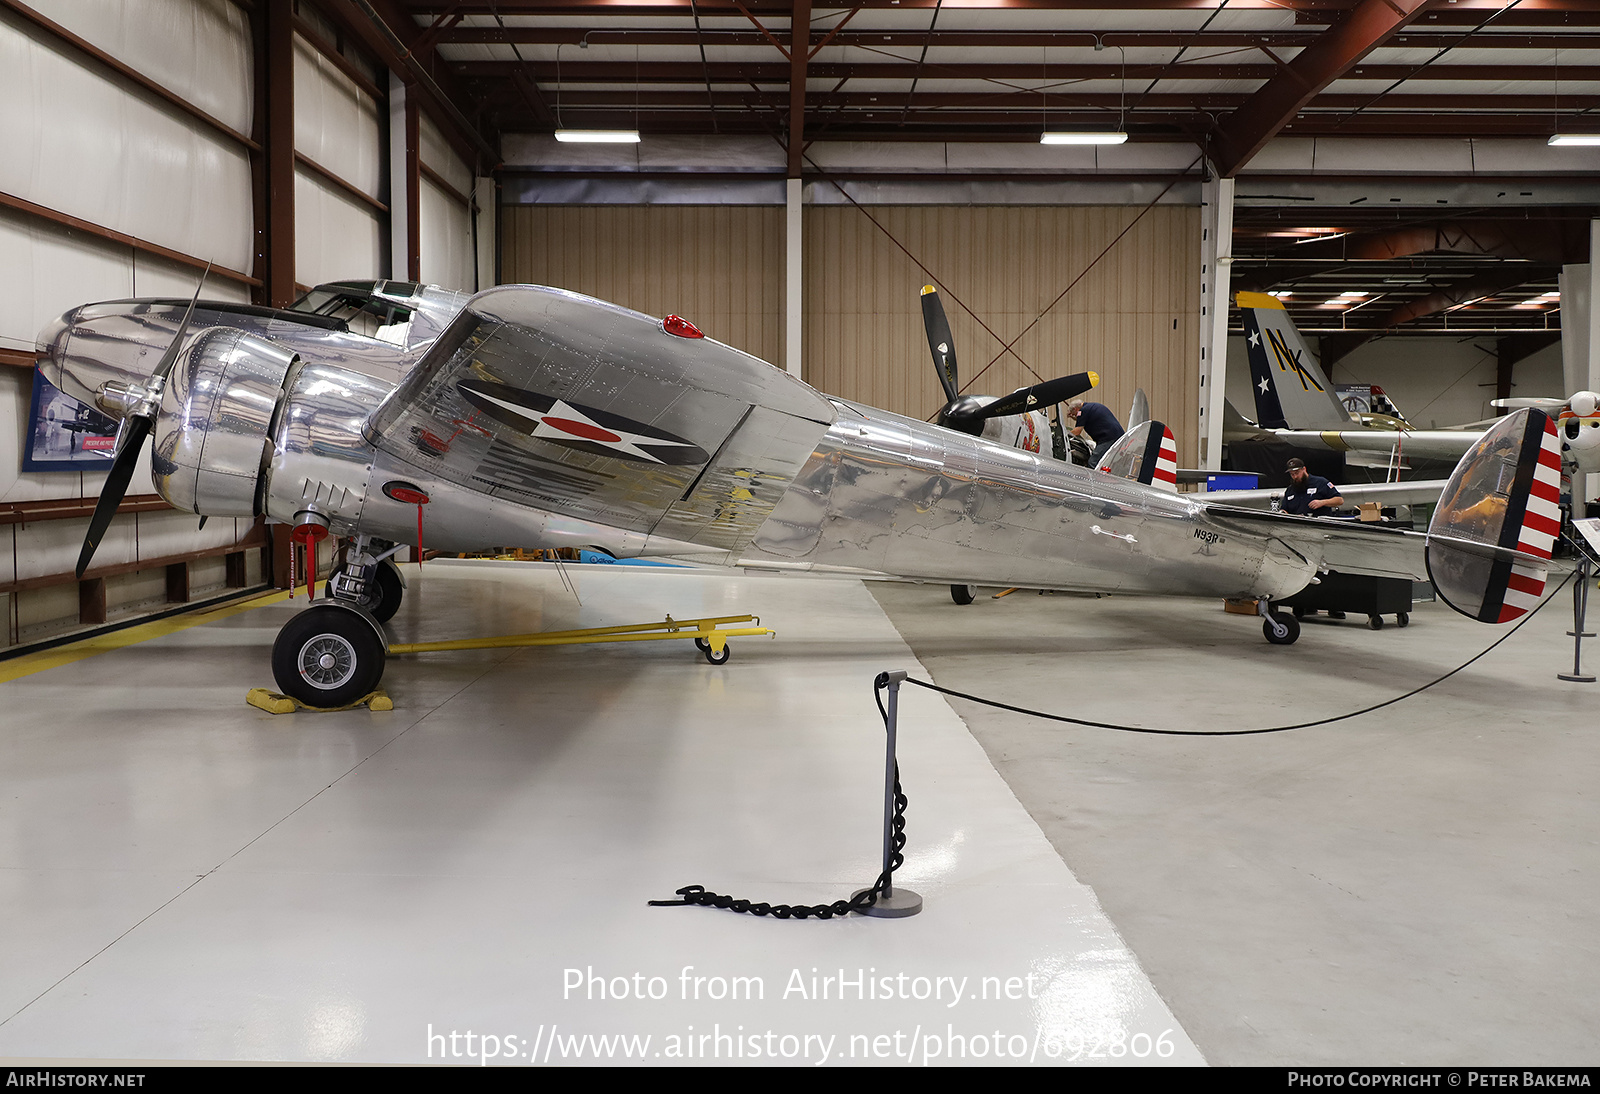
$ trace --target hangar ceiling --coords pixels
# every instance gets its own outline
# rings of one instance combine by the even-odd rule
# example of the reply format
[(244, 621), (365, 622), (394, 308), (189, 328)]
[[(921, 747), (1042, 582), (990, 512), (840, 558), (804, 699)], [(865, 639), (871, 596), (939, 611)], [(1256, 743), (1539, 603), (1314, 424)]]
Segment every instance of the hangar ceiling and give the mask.
[[(790, 178), (813, 173), (805, 152), (819, 142), (1038, 142), (1043, 130), (1122, 130), (1137, 143), (1189, 144), (1224, 176), (1241, 175), (1273, 137), (1368, 138), (1383, 141), (1401, 174), (1413, 140), (1545, 138), (1600, 129), (1600, 0), (908, 0), (865, 0), (847, 7), (789, 0), (326, 0), (322, 6), (450, 102), (459, 124), (490, 148), (510, 134), (549, 134), (558, 129), (638, 129), (644, 137), (769, 137), (787, 158)], [(1347, 348), (1379, 333), (1450, 330), (1543, 331), (1559, 326), (1558, 269), (1588, 259), (1590, 217), (1580, 181), (1550, 205), (1516, 192), (1508, 209), (1491, 194), (1475, 205), (1409, 197), (1340, 203), (1241, 202), (1235, 214), (1235, 287), (1279, 292), (1304, 329), (1340, 333)]]

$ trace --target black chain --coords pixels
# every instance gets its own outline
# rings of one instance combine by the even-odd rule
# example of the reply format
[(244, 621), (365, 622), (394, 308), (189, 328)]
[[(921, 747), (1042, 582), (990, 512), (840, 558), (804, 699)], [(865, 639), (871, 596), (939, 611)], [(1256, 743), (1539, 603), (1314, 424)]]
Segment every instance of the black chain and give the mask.
[[(704, 906), (761, 916), (772, 916), (779, 919), (805, 919), (813, 917), (825, 920), (855, 912), (863, 912), (874, 905), (882, 892), (890, 886), (893, 873), (904, 864), (903, 850), (907, 842), (905, 816), (908, 800), (901, 787), (897, 760), (894, 767), (893, 812), (891, 826), (893, 851), (888, 868), (879, 875), (872, 887), (856, 894), (848, 900), (809, 906), (753, 902), (711, 892), (699, 885), (689, 885), (676, 890), (679, 900), (651, 900), (649, 906)], [(885, 671), (874, 680), (874, 694), (887, 734), (888, 716), (880, 694), (888, 687), (889, 677)]]

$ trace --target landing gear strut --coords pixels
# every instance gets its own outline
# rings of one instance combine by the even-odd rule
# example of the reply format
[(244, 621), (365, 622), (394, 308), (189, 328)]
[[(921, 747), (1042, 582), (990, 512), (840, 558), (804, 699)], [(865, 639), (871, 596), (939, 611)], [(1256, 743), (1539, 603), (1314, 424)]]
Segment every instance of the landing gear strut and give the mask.
[(1269, 601), (1261, 599), (1258, 603), (1258, 612), (1263, 618), (1263, 634), (1269, 643), (1281, 645), (1290, 645), (1297, 641), (1301, 628), (1300, 623), (1294, 614), (1273, 610)]
[(390, 557), (398, 547), (376, 554), (379, 545), (366, 537), (357, 537), (348, 542), (328, 577), (325, 594), (327, 598), (360, 607), (380, 622), (385, 622), (397, 612), (404, 595), (404, 582)]

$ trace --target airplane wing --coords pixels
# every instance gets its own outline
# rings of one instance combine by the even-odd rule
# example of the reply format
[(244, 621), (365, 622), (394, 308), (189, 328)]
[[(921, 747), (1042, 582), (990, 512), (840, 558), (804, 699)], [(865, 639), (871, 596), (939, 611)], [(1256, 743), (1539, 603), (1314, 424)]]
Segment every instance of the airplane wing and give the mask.
[(1427, 581), (1428, 577), (1425, 555), (1427, 535), (1378, 523), (1309, 517), (1207, 502), (1206, 511), (1221, 526), (1233, 528), (1242, 534), (1268, 534), (1319, 569), (1332, 569), (1340, 572)]
[[(1377, 502), (1383, 505), (1416, 505), (1436, 502), (1448, 480), (1434, 480), (1420, 480), (1396, 483), (1356, 484), (1340, 484), (1337, 488), (1348, 505), (1357, 505), (1368, 502)], [(1283, 496), (1283, 488), (1227, 491), (1209, 491), (1200, 496), (1206, 501), (1258, 510), (1270, 509), (1272, 501)]]
[(709, 339), (677, 316), (661, 320), (574, 293), (543, 287), (509, 286), (475, 295), (375, 417), (368, 434), (380, 453), (472, 491), (647, 536), (676, 553), (738, 553), (767, 518), (836, 415), (833, 405), (807, 385), (751, 355)]
[(1381, 457), (1385, 463), (1395, 458), (1397, 450), (1399, 459), (1459, 460), (1483, 434), (1476, 432), (1453, 430), (1330, 430), (1324, 431), (1276, 429), (1266, 431), (1268, 435), (1296, 447), (1307, 448), (1321, 448)]

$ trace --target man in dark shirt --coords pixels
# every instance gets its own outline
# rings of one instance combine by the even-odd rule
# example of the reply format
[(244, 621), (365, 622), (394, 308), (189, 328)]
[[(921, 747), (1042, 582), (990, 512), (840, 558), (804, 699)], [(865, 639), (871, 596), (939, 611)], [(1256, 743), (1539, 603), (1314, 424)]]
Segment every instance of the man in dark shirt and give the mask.
[(1096, 466), (1105, 453), (1124, 433), (1124, 429), (1111, 411), (1102, 404), (1074, 399), (1066, 405), (1066, 414), (1073, 422), (1072, 435), (1077, 436), (1087, 433), (1095, 443), (1089, 462), (1090, 467)]
[(1298, 458), (1291, 458), (1286, 467), (1292, 481), (1282, 497), (1281, 507), (1284, 512), (1299, 515), (1322, 516), (1343, 506), (1344, 501), (1337, 488), (1328, 480), (1319, 476), (1310, 475), (1304, 462)]

